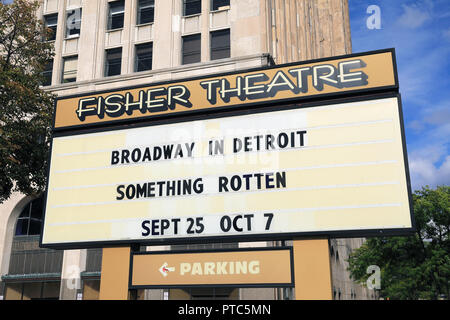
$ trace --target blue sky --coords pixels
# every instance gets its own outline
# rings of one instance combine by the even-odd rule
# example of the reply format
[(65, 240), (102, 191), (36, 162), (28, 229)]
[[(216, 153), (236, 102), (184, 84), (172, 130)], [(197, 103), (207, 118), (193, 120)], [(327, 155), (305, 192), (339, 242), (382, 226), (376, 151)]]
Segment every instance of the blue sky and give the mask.
[[(411, 181), (413, 191), (424, 185), (435, 186), (450, 183), (450, 157), (449, 153), (450, 139), (450, 0), (349, 0), (350, 19), (352, 38), (352, 48), (354, 53), (372, 50), (395, 47), (396, 51), (400, 89), (402, 99)], [(379, 20), (375, 20), (377, 12), (372, 9), (367, 12), (370, 5), (376, 5), (379, 9)], [(371, 28), (367, 26), (367, 19)]]

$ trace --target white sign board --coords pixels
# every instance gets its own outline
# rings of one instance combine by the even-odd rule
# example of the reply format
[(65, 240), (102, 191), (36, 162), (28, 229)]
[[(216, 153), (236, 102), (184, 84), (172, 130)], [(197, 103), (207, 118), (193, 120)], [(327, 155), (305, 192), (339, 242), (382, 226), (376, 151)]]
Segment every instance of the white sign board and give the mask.
[(133, 242), (171, 241), (189, 238), (255, 237), (272, 235), (276, 237), (311, 234), (340, 234), (376, 232), (382, 230), (410, 229), (412, 224), (410, 211), (398, 97), (289, 109), (218, 118), (56, 137), (53, 141), (42, 245), (62, 244), (78, 245), (118, 242)]

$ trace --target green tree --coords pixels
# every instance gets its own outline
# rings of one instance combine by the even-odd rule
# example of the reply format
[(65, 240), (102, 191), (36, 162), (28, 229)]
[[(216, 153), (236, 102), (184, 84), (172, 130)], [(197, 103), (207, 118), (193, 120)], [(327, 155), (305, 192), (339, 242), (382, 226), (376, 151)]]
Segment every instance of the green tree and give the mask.
[(427, 186), (413, 194), (413, 205), (416, 230), (413, 235), (406, 237), (390, 237), (370, 238), (358, 249), (349, 256), (349, 270), (352, 278), (365, 285), (367, 278), (371, 275), (366, 272), (368, 265), (378, 265), (381, 270), (381, 281), (380, 296), (392, 299), (437, 299), (444, 294), (448, 300), (450, 293), (450, 241), (449, 237), (450, 221), (450, 186), (440, 186), (433, 190)]
[(50, 31), (44, 28), (42, 22), (37, 19), (36, 13), (39, 7), (39, 1), (16, 0), (9, 4), (0, 4), (0, 203), (8, 199), (12, 191), (19, 191), (28, 195), (38, 195), (44, 190), (46, 181), (46, 174), (50, 135), (50, 127), (54, 97), (40, 88), (43, 78), (42, 73), (53, 54), (53, 47), (51, 43), (44, 41)]

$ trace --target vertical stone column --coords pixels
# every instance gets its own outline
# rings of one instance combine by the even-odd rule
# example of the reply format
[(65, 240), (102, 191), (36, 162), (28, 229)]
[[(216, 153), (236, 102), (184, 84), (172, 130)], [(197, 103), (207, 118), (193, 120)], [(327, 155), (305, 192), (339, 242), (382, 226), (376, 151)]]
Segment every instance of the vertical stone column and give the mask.
[[(93, 52), (93, 60), (94, 66), (93, 70), (95, 70), (94, 78), (98, 79), (103, 77), (104, 72), (105, 58), (105, 52), (106, 32), (108, 17), (108, 0), (88, 1), (90, 6), (96, 6), (96, 23), (97, 29), (94, 31), (97, 33), (96, 44), (95, 48)], [(85, 45), (88, 45), (88, 43), (82, 43), (80, 48), (81, 52)]]
[[(54, 43), (54, 47), (55, 53), (53, 60), (53, 68), (52, 85), (56, 85), (61, 83), (62, 73), (62, 60), (63, 42), (64, 38), (65, 30), (64, 31), (65, 24), (64, 20), (66, 19), (65, 8), (65, 1), (58, 1), (58, 3), (54, 5), (49, 8), (54, 9), (57, 5), (58, 17), (58, 21), (56, 34), (56, 38)], [(45, 14), (49, 12), (48, 11), (43, 13)]]
[(100, 11), (97, 1), (92, 1), (84, 0), (82, 3), (82, 12), (81, 31), (78, 49), (78, 66), (77, 81), (92, 80), (96, 76), (95, 72), (98, 67), (98, 64), (101, 64), (103, 60), (96, 59), (96, 55), (99, 49), (100, 51), (104, 47), (100, 45), (98, 28), (100, 21)]
[(210, 61), (210, 5), (210, 1), (203, 1), (202, 4), (202, 14), (200, 18), (201, 42), (201, 62), (205, 62)]
[(61, 275), (60, 298), (62, 300), (77, 300), (77, 293), (81, 291), (81, 272), (85, 270), (86, 266), (86, 250), (65, 250), (64, 253), (62, 270)]
[(265, 28), (266, 24), (264, 17), (266, 10), (262, 0), (230, 0), (230, 15), (231, 35), (230, 39), (231, 45), (231, 51), (232, 57), (244, 56), (258, 54), (266, 52), (264, 43), (266, 40), (266, 36), (263, 30)]
[(155, 15), (153, 31), (154, 46), (153, 49), (153, 69), (159, 69), (168, 68), (179, 64), (180, 59), (179, 58), (180, 45), (177, 45), (173, 39), (179, 39), (181, 28), (181, 1), (163, 0), (155, 0)]
[(131, 73), (134, 63), (133, 55), (134, 53), (132, 41), (134, 33), (134, 29), (136, 14), (136, 9), (135, 4), (134, 6), (135, 1), (125, 1), (124, 27), (122, 31), (121, 44), (122, 42), (122, 70), (121, 74), (127, 74)]

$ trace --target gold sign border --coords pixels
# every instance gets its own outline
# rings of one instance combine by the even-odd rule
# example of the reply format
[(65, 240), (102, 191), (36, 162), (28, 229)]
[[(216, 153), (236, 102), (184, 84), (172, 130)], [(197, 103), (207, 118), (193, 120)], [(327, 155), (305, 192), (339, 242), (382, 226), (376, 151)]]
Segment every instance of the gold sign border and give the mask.
[[(130, 255), (129, 289), (159, 289), (182, 288), (205, 287), (226, 287), (241, 288), (288, 287), (295, 287), (293, 247), (281, 246), (283, 247), (260, 247), (246, 248), (224, 249), (193, 250), (161, 251), (132, 252)], [(231, 284), (227, 283), (223, 284), (219, 283), (209, 284), (185, 284), (161, 285), (157, 284), (153, 285), (133, 285), (133, 276), (134, 256), (139, 255), (170, 255), (170, 256), (186, 254), (195, 254), (206, 255), (212, 253), (224, 253), (247, 252), (261, 252), (261, 254), (269, 253), (272, 251), (289, 251), (290, 267), (290, 274), (291, 282), (287, 283), (235, 283)]]

